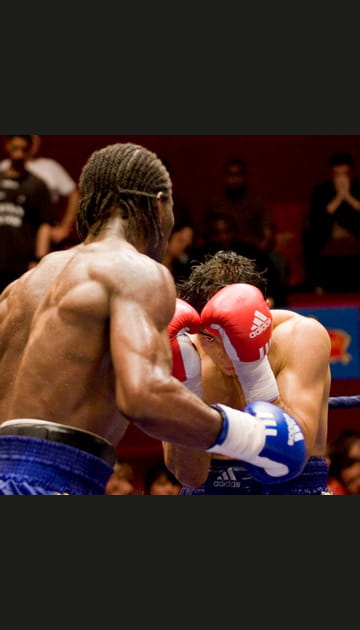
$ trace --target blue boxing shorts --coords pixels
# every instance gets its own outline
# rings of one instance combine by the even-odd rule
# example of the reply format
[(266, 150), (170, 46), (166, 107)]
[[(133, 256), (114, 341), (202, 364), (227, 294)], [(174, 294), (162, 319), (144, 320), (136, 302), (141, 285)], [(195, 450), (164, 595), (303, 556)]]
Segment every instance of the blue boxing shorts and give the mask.
[(106, 483), (113, 472), (113, 465), (116, 459), (116, 452), (108, 441), (92, 433), (55, 423), (29, 419), (20, 419), (6, 422), (0, 426), (0, 495), (80, 495), (105, 494)]
[(262, 484), (253, 479), (246, 467), (246, 463), (235, 460), (226, 460), (212, 459), (209, 474), (205, 483), (198, 488), (181, 487), (180, 495), (294, 495), (331, 495), (327, 486), (328, 472), (327, 461), (322, 457), (311, 457), (300, 475), (291, 481), (268, 484)]

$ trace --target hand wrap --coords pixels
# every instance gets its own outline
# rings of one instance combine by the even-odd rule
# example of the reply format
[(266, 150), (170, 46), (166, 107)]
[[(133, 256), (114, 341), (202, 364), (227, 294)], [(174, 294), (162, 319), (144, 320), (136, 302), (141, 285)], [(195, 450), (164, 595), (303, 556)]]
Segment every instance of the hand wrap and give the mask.
[(258, 481), (265, 484), (288, 481), (300, 474), (306, 462), (306, 447), (303, 433), (299, 425), (290, 415), (271, 403), (259, 401), (248, 404), (243, 412), (221, 404), (211, 405), (222, 414), (224, 422), (222, 430), (215, 444), (206, 451), (245, 461), (250, 474)]

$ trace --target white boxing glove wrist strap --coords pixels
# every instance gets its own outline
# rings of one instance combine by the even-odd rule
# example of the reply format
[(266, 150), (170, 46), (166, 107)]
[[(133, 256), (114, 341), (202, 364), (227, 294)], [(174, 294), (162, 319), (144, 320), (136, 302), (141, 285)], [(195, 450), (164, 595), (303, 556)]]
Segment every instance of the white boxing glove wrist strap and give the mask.
[(233, 458), (248, 461), (257, 456), (262, 450), (264, 446), (266, 437), (264, 423), (252, 415), (248, 413), (237, 410), (221, 404), (214, 404), (210, 405), (221, 413), (224, 422), (222, 430), (215, 445), (207, 449), (207, 452), (212, 453), (219, 454)]
[(259, 351), (260, 359), (247, 362), (241, 361), (225, 330), (218, 325), (214, 324), (211, 327), (218, 329), (226, 351), (233, 364), (238, 378), (242, 387), (247, 403), (259, 400), (271, 402), (277, 399), (279, 395), (277, 383), (266, 354), (261, 356)]
[(272, 370), (267, 355), (265, 357), (256, 361), (248, 362), (243, 362), (233, 359), (233, 364), (238, 378), (245, 396), (247, 403), (260, 400), (270, 402), (276, 400), (279, 396), (279, 391), (275, 376)]
[(202, 398), (201, 362), (199, 354), (192, 342), (190, 336), (186, 333), (182, 333), (177, 338), (183, 362), (186, 375), (186, 380), (182, 382), (188, 389), (197, 395)]

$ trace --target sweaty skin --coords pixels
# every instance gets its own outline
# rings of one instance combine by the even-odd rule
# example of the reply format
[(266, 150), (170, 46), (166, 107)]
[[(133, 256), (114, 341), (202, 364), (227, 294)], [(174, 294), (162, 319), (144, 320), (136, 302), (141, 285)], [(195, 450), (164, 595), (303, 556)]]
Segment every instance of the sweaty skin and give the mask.
[[(268, 356), (271, 367), (275, 375), (280, 395), (273, 403), (288, 412), (299, 423), (304, 435), (308, 458), (312, 456), (324, 456), (326, 451), (328, 408), (328, 402), (331, 380), (329, 363), (330, 355), (330, 338), (325, 328), (317, 320), (286, 310), (272, 309), (273, 326), (270, 350)], [(218, 402), (242, 410), (246, 403), (241, 387), (230, 359), (227, 355), (220, 338), (201, 333), (190, 336), (201, 357), (203, 398), (208, 404)], [(207, 480), (211, 457), (223, 459), (227, 458), (192, 449), (183, 448), (163, 442), (165, 461), (167, 466), (184, 485), (196, 488)]]
[(171, 375), (172, 360), (167, 328), (175, 309), (175, 286), (170, 272), (162, 265), (128, 242), (121, 219), (113, 218), (108, 221), (99, 234), (70, 249), (48, 254), (37, 266), (7, 287), (0, 297), (0, 422), (14, 419), (31, 418), (51, 421), (86, 430), (105, 438), (116, 447), (131, 421), (151, 437), (205, 450), (215, 442), (222, 426), (221, 415), (202, 401)]

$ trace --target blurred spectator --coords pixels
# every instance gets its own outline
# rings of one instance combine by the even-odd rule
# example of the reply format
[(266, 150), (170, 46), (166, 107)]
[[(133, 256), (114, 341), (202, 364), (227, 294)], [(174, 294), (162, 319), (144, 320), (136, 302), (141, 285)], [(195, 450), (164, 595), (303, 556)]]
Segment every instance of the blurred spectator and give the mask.
[(144, 495), (178, 495), (181, 489), (181, 485), (174, 475), (170, 472), (162, 461), (154, 464), (147, 470), (144, 476)]
[(133, 467), (127, 462), (119, 460), (114, 463), (114, 471), (107, 483), (105, 491), (105, 495), (132, 495), (137, 494), (134, 481), (135, 477)]
[(329, 445), (328, 450), (329, 477), (328, 486), (331, 491), (335, 494), (360, 494), (360, 431), (346, 429), (342, 431)]
[(242, 242), (246, 242), (262, 250), (271, 251), (274, 247), (276, 231), (276, 226), (271, 208), (267, 205), (257, 196), (251, 194), (248, 185), (248, 171), (245, 162), (237, 156), (228, 160), (224, 166), (222, 185), (223, 189), (222, 193), (209, 202), (205, 209), (204, 224), (206, 224), (210, 216), (215, 213), (227, 214), (234, 219), (234, 233), (233, 238)]
[(30, 268), (36, 265), (39, 260), (50, 251), (51, 243), (51, 227), (54, 223), (54, 214), (49, 192), (43, 180), (28, 171), (27, 164), (32, 145), (32, 137), (28, 135), (12, 135), (7, 138), (4, 149), (9, 154), (8, 165), (5, 170), (0, 171), (0, 291)]
[(344, 151), (332, 155), (329, 161), (330, 173), (330, 178), (314, 187), (312, 192), (307, 224), (303, 232), (304, 261), (305, 269), (305, 281), (307, 290), (320, 292), (337, 292), (360, 291), (360, 275), (353, 271), (358, 268), (360, 260), (360, 180), (353, 178), (354, 161), (352, 156)]
[[(251, 192), (248, 180), (248, 169), (244, 160), (238, 157), (233, 157), (226, 161), (224, 165), (221, 194), (214, 197), (205, 207), (204, 224), (205, 229), (212, 215), (225, 214), (233, 219), (233, 240), (247, 244), (264, 252), (271, 261), (271, 265), (280, 284), (285, 289), (287, 283), (288, 265), (282, 254), (276, 250), (277, 240), (277, 227), (272, 208), (259, 196)], [(285, 293), (281, 292), (277, 306), (283, 306), (285, 302)]]
[(176, 284), (180, 281), (187, 279), (188, 276), (191, 270), (191, 258), (190, 253), (194, 242), (195, 234), (194, 228), (190, 221), (184, 219), (174, 225), (172, 232), (170, 236), (164, 257), (163, 264), (169, 269), (173, 276)]
[[(66, 204), (63, 210), (61, 220), (51, 229), (51, 238), (56, 247), (58, 245), (62, 248), (69, 245), (66, 240), (70, 237), (75, 224), (75, 215), (78, 207), (79, 199), (79, 195), (77, 185), (71, 176), (59, 162), (53, 159), (39, 155), (42, 143), (41, 136), (37, 135), (32, 136), (33, 141), (32, 148), (26, 162), (26, 166), (27, 170), (39, 177), (45, 182), (49, 189), (52, 202), (56, 209), (62, 201)], [(6, 170), (9, 166), (9, 159), (5, 159), (0, 162), (0, 171)]]
[(252, 243), (236, 239), (235, 219), (232, 216), (222, 212), (214, 213), (209, 216), (203, 235), (203, 247), (194, 252), (194, 258), (200, 262), (204, 262), (206, 257), (214, 254), (218, 251), (233, 251), (242, 256), (255, 260), (258, 270), (264, 272), (267, 284), (267, 296), (269, 299), (272, 307), (278, 307), (285, 306), (287, 289), (285, 281), (286, 277), (282, 278), (277, 267), (274, 263), (268, 252), (258, 247)]

